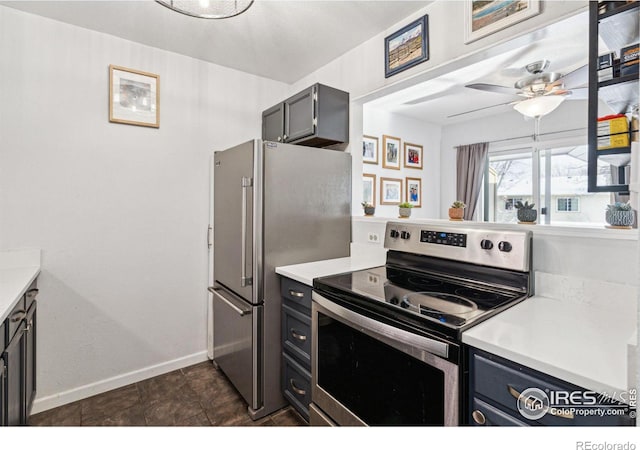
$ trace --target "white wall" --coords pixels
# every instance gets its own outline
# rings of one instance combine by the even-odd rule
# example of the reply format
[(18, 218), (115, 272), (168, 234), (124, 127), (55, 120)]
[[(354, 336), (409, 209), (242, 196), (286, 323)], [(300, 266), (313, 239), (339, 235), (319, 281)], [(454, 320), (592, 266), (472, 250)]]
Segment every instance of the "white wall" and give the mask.
[[(442, 130), (441, 159), (441, 202), (440, 218), (448, 217), (448, 207), (456, 198), (456, 146), (473, 143), (500, 141), (494, 144), (502, 147), (525, 143), (530, 146), (534, 132), (534, 120), (524, 116), (514, 111), (489, 117), (482, 120), (474, 120), (445, 126)], [(566, 133), (583, 140), (582, 143), (586, 143), (587, 111), (587, 102), (583, 100), (576, 100), (563, 102), (558, 109), (540, 119), (540, 134), (551, 133), (569, 130), (579, 130)], [(545, 136), (541, 138), (547, 141), (558, 138), (563, 138), (564, 134), (558, 134), (554, 136)], [(508, 141), (502, 140), (527, 136), (529, 139)]]
[[(209, 194), (209, 164), (211, 152), (260, 136), (260, 111), (284, 97), (287, 85), (0, 6), (0, 211), (0, 249), (42, 248), (42, 265), (38, 339), (38, 395), (36, 411), (206, 358), (207, 251), (206, 242)], [(160, 74), (160, 129), (108, 123), (108, 64), (114, 64)]]
[[(363, 134), (378, 138), (379, 151), (378, 164), (362, 164), (362, 172), (376, 174), (376, 216), (398, 218), (398, 206), (381, 205), (380, 177), (403, 179), (403, 201), (407, 201), (406, 196), (406, 177), (422, 179), (422, 206), (418, 208), (413, 208), (411, 217), (418, 218), (437, 218), (439, 214), (440, 158), (440, 139), (441, 127), (437, 125), (423, 122), (415, 119), (365, 106), (363, 120)], [(401, 160), (403, 160), (405, 142), (423, 146), (423, 169), (405, 168), (402, 163), (400, 170), (389, 169), (382, 166), (383, 153), (383, 134), (401, 138)], [(359, 197), (359, 201), (354, 198), (354, 203), (360, 205), (363, 197)]]

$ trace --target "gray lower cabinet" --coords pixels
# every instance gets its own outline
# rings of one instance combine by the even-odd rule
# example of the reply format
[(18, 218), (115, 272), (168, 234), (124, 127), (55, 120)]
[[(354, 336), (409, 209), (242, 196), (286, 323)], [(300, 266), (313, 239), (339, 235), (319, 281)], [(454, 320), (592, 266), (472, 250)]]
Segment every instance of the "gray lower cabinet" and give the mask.
[(308, 422), (309, 418), (309, 406), (311, 399), (311, 287), (288, 278), (282, 277), (281, 282), (282, 310), (282, 346), (283, 350), (282, 367), (282, 379), (281, 384), (284, 397)]
[(349, 93), (321, 84), (316, 84), (265, 110), (262, 114), (262, 140), (289, 143), (315, 147), (323, 147), (335, 144), (348, 142), (349, 130)]
[(11, 426), (26, 425), (30, 414), (36, 391), (36, 315), (37, 303), (35, 299), (38, 291), (36, 279), (16, 305), (2, 325), (2, 332), (0, 341), (3, 345), (0, 360), (0, 386), (2, 387), (0, 395), (0, 426)]
[[(631, 426), (636, 423), (623, 404), (615, 401), (603, 406), (601, 399), (596, 399), (596, 394), (582, 388), (484, 351), (471, 349), (469, 353), (469, 398), (468, 423), (477, 426)], [(518, 405), (519, 398), (530, 406), (527, 417), (520, 412)], [(550, 399), (550, 404), (545, 404), (544, 395)], [(576, 400), (570, 401), (567, 395)], [(583, 413), (589, 409), (589, 414)]]

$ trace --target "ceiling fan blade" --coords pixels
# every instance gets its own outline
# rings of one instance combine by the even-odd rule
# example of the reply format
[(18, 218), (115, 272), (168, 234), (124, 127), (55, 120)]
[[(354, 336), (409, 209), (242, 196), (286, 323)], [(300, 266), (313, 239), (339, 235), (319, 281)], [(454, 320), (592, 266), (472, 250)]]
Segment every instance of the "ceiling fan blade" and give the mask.
[(571, 89), (584, 86), (588, 84), (588, 65), (585, 65), (565, 75), (553, 83), (551, 85), (559, 85), (564, 84), (564, 88)]
[(465, 85), (465, 87), (473, 89), (503, 94), (508, 95), (516, 95), (520, 92), (518, 89), (501, 86), (497, 85), (482, 83), (475, 83), (471, 84)]
[(489, 106), (475, 109), (447, 116), (447, 118), (451, 118), (471, 113), (498, 107), (507, 105), (511, 105), (519, 102), (517, 101), (513, 102), (508, 102)]
[(567, 100), (584, 100), (588, 99), (588, 88), (584, 87), (586, 88), (576, 88), (569, 90), (570, 94), (567, 98)]

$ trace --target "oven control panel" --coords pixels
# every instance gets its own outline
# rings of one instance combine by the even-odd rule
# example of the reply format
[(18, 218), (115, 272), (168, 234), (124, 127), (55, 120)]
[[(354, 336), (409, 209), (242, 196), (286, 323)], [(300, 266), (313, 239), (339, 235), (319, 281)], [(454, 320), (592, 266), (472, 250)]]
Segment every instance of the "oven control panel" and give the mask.
[(463, 233), (458, 233), (442, 231), (421, 230), (420, 237), (420, 242), (461, 247), (466, 247), (467, 235)]
[(491, 227), (481, 228), (469, 223), (463, 226), (437, 223), (419, 223), (387, 222), (384, 244), (386, 249), (424, 255), (513, 270), (524, 271), (529, 271), (532, 236), (531, 231)]

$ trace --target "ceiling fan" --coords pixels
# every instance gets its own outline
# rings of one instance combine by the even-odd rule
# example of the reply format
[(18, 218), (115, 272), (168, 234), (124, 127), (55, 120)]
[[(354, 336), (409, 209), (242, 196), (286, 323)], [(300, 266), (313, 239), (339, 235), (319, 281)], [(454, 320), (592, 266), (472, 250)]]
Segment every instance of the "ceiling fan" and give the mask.
[(559, 106), (564, 99), (586, 99), (588, 95), (588, 88), (582, 87), (588, 83), (588, 66), (586, 65), (566, 74), (546, 71), (550, 64), (550, 60), (541, 60), (526, 65), (524, 69), (529, 75), (516, 81), (512, 87), (483, 83), (473, 83), (464, 86), (468, 88), (522, 97), (521, 99), (448, 116), (453, 117), (485, 109), (512, 104), (516, 110), (526, 116), (533, 117), (539, 117), (549, 113)]

